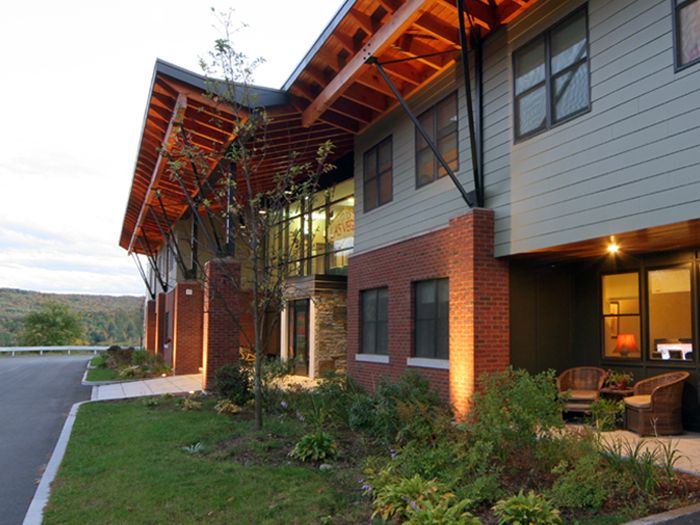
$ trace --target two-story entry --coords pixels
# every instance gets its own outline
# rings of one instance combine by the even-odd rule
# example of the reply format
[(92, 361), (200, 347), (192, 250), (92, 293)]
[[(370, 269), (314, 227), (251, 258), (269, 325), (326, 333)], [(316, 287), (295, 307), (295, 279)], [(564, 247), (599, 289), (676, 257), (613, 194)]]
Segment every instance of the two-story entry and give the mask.
[[(286, 229), (302, 229), (305, 241), (298, 259), (296, 283), (280, 323), (280, 355), (303, 357), (300, 372), (315, 375), (325, 369), (344, 367), (366, 388), (410, 368), (426, 374), (459, 411), (466, 411), (481, 374), (513, 365), (535, 371), (593, 364), (633, 372), (637, 379), (675, 368), (692, 372), (685, 399), (687, 428), (700, 428), (697, 405), (700, 286), (700, 0), (529, 0), (385, 0), (348, 0), (276, 96), (287, 97), (295, 134), (324, 131), (340, 145), (353, 181), (335, 177), (337, 197), (324, 196), (318, 205), (293, 208), (274, 242), (283, 243)], [(129, 237), (135, 225), (124, 223)]]

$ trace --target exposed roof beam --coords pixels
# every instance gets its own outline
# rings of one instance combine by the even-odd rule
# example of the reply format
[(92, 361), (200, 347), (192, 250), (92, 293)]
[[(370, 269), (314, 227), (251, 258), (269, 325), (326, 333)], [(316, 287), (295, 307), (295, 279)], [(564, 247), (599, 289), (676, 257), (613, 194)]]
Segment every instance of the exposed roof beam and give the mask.
[(356, 79), (364, 69), (366, 60), (371, 56), (379, 54), (393, 43), (396, 37), (422, 15), (437, 0), (407, 0), (391, 17), (367, 42), (361, 51), (355, 54), (344, 68), (327, 85), (303, 113), (302, 118), (303, 125), (307, 127), (314, 123), (342, 93), (346, 87)]

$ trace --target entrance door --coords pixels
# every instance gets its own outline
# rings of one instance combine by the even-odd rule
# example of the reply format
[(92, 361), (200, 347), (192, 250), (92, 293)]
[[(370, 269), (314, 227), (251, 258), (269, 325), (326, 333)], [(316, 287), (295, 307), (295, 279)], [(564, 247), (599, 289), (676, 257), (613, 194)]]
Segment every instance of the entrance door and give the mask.
[(309, 299), (291, 301), (289, 304), (289, 358), (295, 360), (295, 374), (308, 376), (309, 372), (309, 350), (308, 346), (309, 322)]

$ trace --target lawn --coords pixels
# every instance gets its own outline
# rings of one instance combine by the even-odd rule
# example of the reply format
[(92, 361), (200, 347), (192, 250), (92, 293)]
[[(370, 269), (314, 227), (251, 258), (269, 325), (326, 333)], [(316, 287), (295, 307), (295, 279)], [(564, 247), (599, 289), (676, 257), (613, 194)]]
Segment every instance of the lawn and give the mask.
[[(44, 524), (198, 523), (285, 524), (323, 523), (326, 516), (336, 516), (332, 524), (369, 522), (370, 502), (362, 497), (357, 483), (358, 472), (350, 466), (326, 471), (289, 460), (286, 454), (304, 431), (299, 422), (289, 418), (268, 417), (263, 434), (253, 432), (252, 421), (244, 415), (234, 416), (218, 414), (212, 410), (213, 401), (206, 401), (201, 411), (181, 411), (176, 400), (159, 398), (158, 406), (149, 407), (141, 400), (124, 402), (87, 404), (80, 409), (66, 455), (53, 488)], [(201, 442), (204, 449), (199, 453), (188, 453), (182, 448)]]
[(93, 369), (88, 369), (86, 380), (89, 381), (119, 381), (120, 379), (118, 371), (114, 369), (108, 368), (95, 368)]

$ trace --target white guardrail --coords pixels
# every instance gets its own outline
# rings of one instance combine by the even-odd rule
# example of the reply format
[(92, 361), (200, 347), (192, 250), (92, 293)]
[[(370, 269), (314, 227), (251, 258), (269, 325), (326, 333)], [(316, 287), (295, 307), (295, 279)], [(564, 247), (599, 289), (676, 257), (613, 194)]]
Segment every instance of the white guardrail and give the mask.
[(41, 356), (46, 352), (62, 352), (71, 355), (71, 352), (92, 352), (93, 354), (97, 354), (97, 352), (105, 351), (110, 347), (106, 346), (54, 346), (50, 347), (32, 346), (26, 346), (24, 347), (0, 347), (0, 354), (6, 354), (10, 353), (13, 357), (18, 353), (38, 352)]

